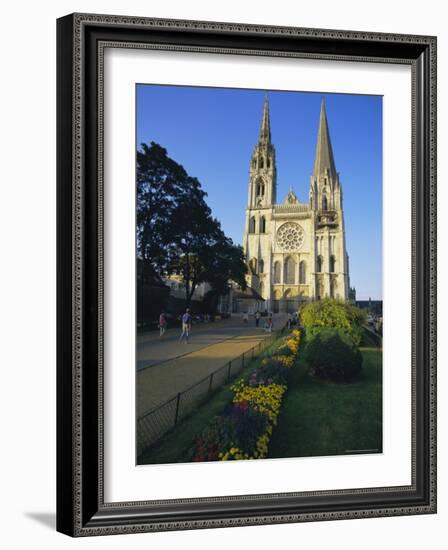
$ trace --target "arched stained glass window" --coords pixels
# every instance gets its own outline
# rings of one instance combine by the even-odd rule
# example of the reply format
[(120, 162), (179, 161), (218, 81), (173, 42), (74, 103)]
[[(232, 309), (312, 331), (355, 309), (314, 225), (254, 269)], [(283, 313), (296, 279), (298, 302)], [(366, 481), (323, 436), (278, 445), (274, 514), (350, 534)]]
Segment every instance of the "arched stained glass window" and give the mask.
[(302, 260), (299, 264), (299, 284), (306, 284), (306, 262)]
[(280, 284), (281, 282), (281, 266), (279, 261), (276, 261), (274, 264), (274, 284)]
[(249, 221), (249, 233), (255, 233), (256, 225), (256, 221), (254, 216), (252, 216)]
[(317, 258), (317, 267), (316, 271), (320, 273), (323, 269), (323, 258), (320, 254)]
[(250, 270), (251, 270), (253, 274), (256, 274), (257, 272), (257, 262), (256, 258), (252, 258), (249, 263)]
[(285, 259), (284, 266), (284, 283), (287, 284), (295, 284), (295, 275), (296, 263), (292, 257), (288, 257)]

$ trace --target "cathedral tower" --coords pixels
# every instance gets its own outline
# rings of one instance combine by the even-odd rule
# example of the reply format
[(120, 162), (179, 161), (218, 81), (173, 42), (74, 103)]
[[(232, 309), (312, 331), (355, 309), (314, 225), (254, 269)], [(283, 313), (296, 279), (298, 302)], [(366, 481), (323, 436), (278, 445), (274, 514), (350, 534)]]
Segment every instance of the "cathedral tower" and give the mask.
[(313, 174), (310, 183), (310, 207), (315, 214), (315, 295), (317, 299), (326, 296), (348, 299), (348, 260), (346, 252), (344, 222), (342, 199), (342, 189), (335, 163), (328, 125), (324, 99), (322, 97), (319, 125)]
[(310, 194), (310, 204), (313, 209), (317, 211), (329, 211), (342, 209), (342, 192), (339, 180), (339, 175), (336, 170), (326, 113), (324, 99), (322, 98), (318, 133), (314, 166), (314, 172), (311, 177)]
[(250, 163), (248, 194), (248, 205), (246, 211), (246, 218), (245, 237), (243, 245), (249, 268), (247, 280), (249, 286), (265, 298), (269, 298), (270, 292), (270, 265), (269, 256), (270, 238), (268, 234), (272, 215), (272, 209), (276, 202), (277, 180), (275, 149), (271, 139), (271, 130), (268, 98), (266, 93), (265, 97), (260, 132), (258, 141), (254, 148)]
[(250, 167), (250, 178), (248, 204), (249, 208), (269, 207), (276, 203), (276, 188), (277, 184), (276, 179), (277, 175), (276, 172), (275, 149), (271, 141), (271, 135), (269, 109), (268, 98), (266, 94), (265, 98), (259, 140), (254, 149), (251, 160)]

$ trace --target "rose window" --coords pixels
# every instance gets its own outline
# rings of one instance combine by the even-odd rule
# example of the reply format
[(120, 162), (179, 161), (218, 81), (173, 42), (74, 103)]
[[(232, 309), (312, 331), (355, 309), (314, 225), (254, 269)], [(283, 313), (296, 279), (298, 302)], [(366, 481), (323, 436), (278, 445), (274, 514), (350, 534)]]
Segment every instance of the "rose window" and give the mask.
[(277, 232), (277, 241), (281, 248), (287, 251), (291, 251), (300, 249), (303, 243), (304, 239), (304, 232), (302, 228), (298, 223), (289, 222), (282, 225)]

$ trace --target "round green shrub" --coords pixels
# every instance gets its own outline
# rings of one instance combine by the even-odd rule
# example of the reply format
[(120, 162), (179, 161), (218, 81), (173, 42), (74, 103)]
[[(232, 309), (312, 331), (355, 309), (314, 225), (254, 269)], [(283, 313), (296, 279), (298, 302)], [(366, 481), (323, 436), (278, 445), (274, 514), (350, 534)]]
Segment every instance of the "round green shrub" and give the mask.
[(312, 336), (324, 328), (333, 328), (340, 329), (347, 333), (357, 345), (360, 345), (364, 329), (363, 328), (367, 321), (365, 312), (354, 306), (344, 301), (330, 298), (326, 298), (308, 304), (303, 307), (300, 314), (301, 321), (308, 335)]
[(305, 351), (305, 357), (310, 369), (310, 373), (322, 379), (338, 382), (343, 382), (350, 381), (359, 374), (362, 366), (362, 357), (361, 353), (351, 338), (345, 331), (332, 328), (324, 328), (312, 335), (308, 340)]

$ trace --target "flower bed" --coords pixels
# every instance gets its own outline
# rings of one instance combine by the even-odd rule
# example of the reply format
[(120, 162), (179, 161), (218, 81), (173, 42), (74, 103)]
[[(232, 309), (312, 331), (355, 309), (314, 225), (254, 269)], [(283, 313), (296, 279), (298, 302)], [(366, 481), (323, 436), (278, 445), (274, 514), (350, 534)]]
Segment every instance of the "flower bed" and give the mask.
[(246, 380), (240, 380), (231, 387), (235, 397), (220, 416), (214, 418), (210, 424), (197, 437), (190, 456), (193, 461), (233, 460), (266, 458), (268, 451), (268, 446), (272, 431), (277, 422), (283, 396), (286, 391), (289, 370), (293, 367), (299, 349), (301, 333), (295, 329), (271, 356), (264, 358), (261, 363), (249, 376)]

